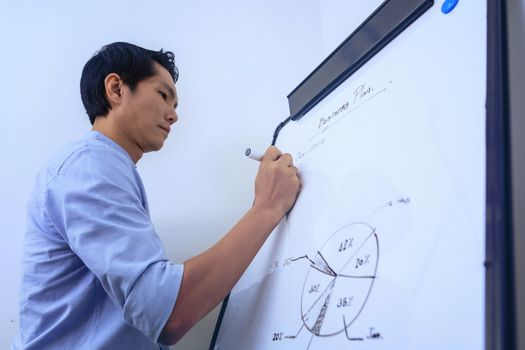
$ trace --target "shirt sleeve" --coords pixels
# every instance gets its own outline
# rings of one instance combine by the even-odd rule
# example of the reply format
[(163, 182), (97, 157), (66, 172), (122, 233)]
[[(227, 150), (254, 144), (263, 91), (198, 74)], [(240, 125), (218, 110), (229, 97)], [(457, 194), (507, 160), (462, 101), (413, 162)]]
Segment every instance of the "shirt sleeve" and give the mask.
[(144, 207), (144, 201), (133, 166), (129, 161), (120, 158), (107, 150), (100, 152), (84, 150), (64, 164), (59, 172), (48, 184), (45, 199), (45, 207), (50, 220), (75, 253), (98, 279), (107, 294), (115, 304), (122, 308), (124, 320), (131, 325), (156, 342), (173, 308), (182, 281), (183, 265), (172, 264), (165, 256), (163, 245), (154, 228), (148, 213)]

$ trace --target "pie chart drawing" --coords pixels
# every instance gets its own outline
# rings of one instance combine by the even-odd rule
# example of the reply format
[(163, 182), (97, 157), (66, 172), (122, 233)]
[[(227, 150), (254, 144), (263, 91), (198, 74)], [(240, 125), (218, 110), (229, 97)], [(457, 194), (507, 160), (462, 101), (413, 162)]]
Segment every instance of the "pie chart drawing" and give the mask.
[(363, 222), (355, 222), (337, 230), (323, 245), (312, 260), (304, 282), (301, 300), (301, 317), (304, 325), (313, 335), (321, 337), (333, 336), (347, 330), (358, 317), (364, 308), (373, 286), (377, 271), (379, 250), (378, 238), (374, 228)]

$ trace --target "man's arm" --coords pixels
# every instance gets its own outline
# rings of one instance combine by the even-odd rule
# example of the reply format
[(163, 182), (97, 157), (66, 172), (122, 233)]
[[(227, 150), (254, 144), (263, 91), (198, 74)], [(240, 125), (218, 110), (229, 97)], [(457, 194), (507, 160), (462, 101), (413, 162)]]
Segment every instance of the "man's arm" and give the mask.
[(292, 206), (297, 196), (300, 186), (297, 170), (292, 164), (292, 157), (288, 154), (283, 154), (275, 147), (269, 147), (260, 165), (255, 184), (255, 200), (253, 206), (233, 228), (216, 244), (203, 253), (187, 260), (184, 264), (184, 274), (176, 303), (168, 320), (158, 340), (165, 344), (174, 344), (196, 323), (224, 299), (242, 275), (265, 241), (268, 236)]

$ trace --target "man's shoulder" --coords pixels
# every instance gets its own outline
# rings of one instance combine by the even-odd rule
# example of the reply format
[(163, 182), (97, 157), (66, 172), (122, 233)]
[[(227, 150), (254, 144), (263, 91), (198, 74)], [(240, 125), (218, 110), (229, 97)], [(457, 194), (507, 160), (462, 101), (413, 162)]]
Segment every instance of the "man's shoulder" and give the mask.
[(33, 186), (30, 202), (44, 203), (49, 194), (53, 194), (61, 196), (74, 191), (90, 191), (94, 189), (107, 188), (110, 184), (134, 192), (140, 191), (141, 181), (133, 162), (127, 153), (115, 143), (99, 133), (92, 132), (87, 137), (64, 146), (53, 153), (39, 170)]
[(87, 203), (85, 198), (97, 199), (103, 197), (132, 194), (131, 195), (139, 198), (143, 192), (141, 180), (129, 155), (110, 140), (102, 138), (96, 135), (91, 134), (87, 137), (64, 146), (50, 156), (38, 173), (28, 202), (31, 215), (38, 216), (40, 212), (44, 212), (49, 217), (58, 215), (62, 212), (58, 208), (59, 204), (68, 201), (74, 201), (79, 207)]
[(111, 169), (120, 168), (129, 168), (134, 166), (129, 158), (114, 145), (110, 144), (99, 135), (91, 133), (84, 138), (65, 145), (52, 153), (44, 165), (42, 170), (46, 173), (47, 177), (54, 177), (69, 171), (76, 171), (78, 170), (87, 172), (94, 167), (98, 170), (103, 170), (109, 166)]

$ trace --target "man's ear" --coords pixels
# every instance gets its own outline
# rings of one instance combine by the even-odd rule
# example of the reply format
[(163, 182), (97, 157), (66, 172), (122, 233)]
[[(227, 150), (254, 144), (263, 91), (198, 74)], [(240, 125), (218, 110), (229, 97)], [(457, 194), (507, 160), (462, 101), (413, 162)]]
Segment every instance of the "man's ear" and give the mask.
[(124, 84), (122, 80), (118, 74), (114, 73), (109, 73), (106, 77), (104, 81), (106, 95), (111, 108), (120, 104), (121, 103)]

